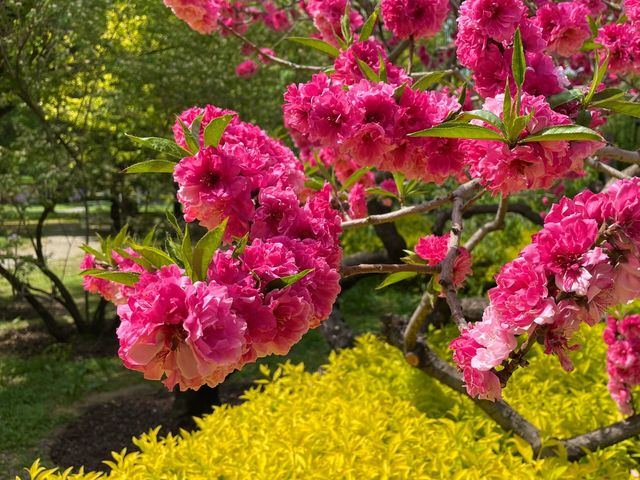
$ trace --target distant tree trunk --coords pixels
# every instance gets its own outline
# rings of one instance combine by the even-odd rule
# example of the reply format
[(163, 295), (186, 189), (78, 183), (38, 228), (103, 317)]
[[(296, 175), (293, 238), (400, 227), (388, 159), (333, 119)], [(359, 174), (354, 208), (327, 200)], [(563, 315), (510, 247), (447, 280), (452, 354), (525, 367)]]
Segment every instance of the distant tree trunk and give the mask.
[(176, 391), (175, 394), (174, 410), (179, 418), (181, 428), (190, 429), (195, 427), (192, 417), (198, 417), (211, 412), (213, 406), (221, 405), (220, 392), (220, 386), (210, 387), (205, 385), (196, 390), (188, 390), (184, 392)]

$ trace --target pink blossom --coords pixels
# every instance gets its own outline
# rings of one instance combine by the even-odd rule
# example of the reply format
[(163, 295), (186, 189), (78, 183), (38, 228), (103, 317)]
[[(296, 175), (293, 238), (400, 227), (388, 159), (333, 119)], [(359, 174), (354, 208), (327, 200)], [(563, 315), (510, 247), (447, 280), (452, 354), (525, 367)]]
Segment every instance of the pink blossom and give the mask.
[(403, 39), (411, 37), (418, 39), (422, 38), (426, 39), (432, 37), (441, 29), (449, 11), (449, 3), (444, 0), (382, 0), (381, 9), (385, 27), (391, 31), (396, 37)]
[(467, 0), (461, 4), (460, 11), (460, 18), (466, 18), (473, 24), (474, 28), (481, 35), (487, 36), (499, 42), (511, 40), (517, 27), (521, 21), (526, 10), (524, 4), (519, 0)]
[[(338, 45), (337, 38), (342, 38), (341, 27), (341, 19), (346, 10), (347, 0), (308, 0), (306, 3), (306, 11), (311, 17), (316, 28), (320, 33), (323, 39), (331, 44)], [(352, 7), (349, 11), (349, 19), (352, 32), (354, 32), (361, 27), (364, 22), (362, 16)]]
[(263, 21), (265, 25), (275, 31), (280, 31), (285, 30), (291, 25), (287, 14), (285, 10), (279, 9), (277, 7), (274, 3), (269, 1), (263, 3), (264, 12), (263, 17)]
[(606, 25), (599, 29), (598, 34), (595, 41), (603, 46), (609, 52), (609, 71), (613, 73), (626, 74), (640, 73), (640, 36), (637, 29), (630, 23), (618, 23)]
[[(120, 289), (119, 285), (113, 282), (95, 277), (90, 275), (85, 275), (83, 278), (83, 286), (84, 290), (90, 293), (98, 293), (106, 300), (116, 304), (124, 303), (122, 302), (126, 300), (120, 295)], [(85, 254), (80, 264), (80, 270), (98, 269), (107, 271), (107, 268), (103, 265), (97, 262), (96, 257), (90, 254)]]
[[(450, 233), (443, 236), (432, 235), (419, 238), (415, 251), (418, 256), (427, 261), (427, 265), (437, 265), (445, 259), (449, 250)], [(459, 247), (459, 252), (454, 263), (453, 271), (454, 281), (454, 285), (458, 287), (463, 284), (467, 276), (472, 273), (471, 267), (472, 261), (470, 253), (463, 247)]]
[(368, 215), (365, 193), (365, 189), (363, 183), (358, 183), (353, 186), (349, 192), (348, 196), (349, 210), (349, 214), (351, 218), (362, 218)]
[(498, 377), (491, 371), (482, 371), (472, 367), (471, 363), (476, 354), (479, 349), (484, 348), (477, 341), (472, 338), (469, 330), (465, 330), (455, 339), (450, 343), (449, 347), (453, 352), (453, 359), (463, 374), (463, 378), (467, 391), (470, 396), (494, 401), (501, 399), (501, 395), (502, 389)]
[(187, 23), (192, 29), (204, 34), (208, 34), (217, 29), (217, 23), (220, 13), (219, 6), (212, 0), (164, 0), (164, 4), (172, 10), (175, 15)]
[(548, 3), (539, 8), (536, 14), (536, 22), (541, 29), (548, 43), (547, 47), (547, 51), (554, 52), (566, 57), (570, 56), (578, 52), (583, 44), (590, 36), (590, 31), (587, 19), (589, 12), (588, 8), (577, 1), (569, 1), (571, 2), (553, 3)]
[(622, 413), (628, 415), (633, 413), (633, 406), (631, 402), (631, 387), (640, 384), (640, 315), (630, 315), (619, 321), (610, 316), (604, 334), (604, 339), (608, 346), (607, 355), (607, 372), (609, 376), (608, 388), (613, 399), (617, 402)]
[[(178, 194), (179, 201), (183, 204), (185, 221), (190, 222), (198, 220), (202, 226), (212, 229), (219, 225), (225, 218), (229, 218), (226, 234), (227, 238), (234, 236), (242, 236), (247, 232), (249, 227), (248, 223), (254, 212), (254, 207), (251, 197), (253, 186), (249, 178), (242, 175), (239, 163), (235, 157), (213, 147), (208, 147), (199, 151), (195, 156), (182, 159), (174, 169), (174, 178), (179, 187)], [(239, 153), (240, 149), (236, 149), (233, 153)]]
[(255, 75), (258, 69), (258, 65), (254, 61), (249, 59), (239, 64), (236, 68), (235, 72), (238, 77), (245, 78), (250, 78)]
[(517, 346), (517, 341), (514, 335), (502, 327), (500, 320), (491, 307), (488, 307), (484, 312), (482, 321), (474, 324), (469, 331), (469, 336), (475, 340), (482, 347), (477, 349), (475, 354), (471, 361), (472, 368), (482, 371), (488, 371), (499, 365), (508, 358), (511, 353)]
[(523, 258), (519, 258), (504, 266), (496, 277), (497, 286), (489, 291), (489, 297), (494, 310), (505, 326), (515, 333), (523, 333), (533, 324), (547, 324), (553, 322), (555, 313), (555, 302), (550, 296), (547, 286), (547, 280), (542, 269), (528, 262)]
[(379, 75), (381, 62), (384, 62), (387, 78), (386, 82), (393, 85), (399, 85), (405, 83), (411, 84), (411, 78), (401, 68), (394, 65), (389, 61), (384, 47), (381, 43), (374, 39), (354, 43), (346, 50), (341, 53), (335, 61), (332, 79), (337, 82), (348, 85), (353, 85), (366, 78), (358, 62), (358, 60), (367, 64), (375, 72)]

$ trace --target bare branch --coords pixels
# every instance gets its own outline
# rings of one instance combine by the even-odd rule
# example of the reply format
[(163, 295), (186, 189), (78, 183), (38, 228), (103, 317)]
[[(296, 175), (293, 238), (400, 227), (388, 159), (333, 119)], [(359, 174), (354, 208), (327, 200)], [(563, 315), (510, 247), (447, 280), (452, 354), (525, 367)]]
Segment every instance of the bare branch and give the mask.
[(467, 196), (473, 193), (474, 188), (466, 188), (459, 187), (453, 194), (453, 202), (451, 218), (451, 228), (447, 255), (441, 263), (442, 267), (440, 278), (440, 283), (442, 286), (454, 320), (459, 329), (462, 330), (466, 328), (467, 324), (463, 314), (461, 305), (457, 295), (453, 274), (455, 261), (459, 253), (459, 249), (462, 231), (463, 230), (462, 211)]
[(625, 163), (629, 163), (633, 164), (640, 165), (640, 151), (631, 151), (625, 150), (609, 145), (598, 150), (595, 155), (601, 158), (607, 158)]
[(596, 159), (592, 157), (588, 157), (585, 161), (585, 164), (595, 169), (612, 177), (619, 179), (627, 179), (632, 178), (624, 173)]
[(424, 323), (429, 313), (433, 310), (435, 301), (433, 293), (427, 288), (422, 297), (416, 309), (412, 315), (406, 328), (403, 335), (404, 347), (404, 351), (407, 352), (411, 351), (415, 346), (418, 334)]
[(455, 191), (446, 196), (427, 201), (420, 204), (402, 208), (389, 213), (377, 215), (373, 215), (363, 218), (342, 222), (342, 229), (355, 228), (392, 222), (404, 217), (428, 212), (434, 210), (443, 205), (452, 201), (456, 192), (463, 191), (472, 190), (476, 188), (478, 184), (478, 180), (473, 180), (462, 185)]
[(486, 223), (476, 231), (473, 234), (464, 246), (468, 251), (472, 251), (480, 242), (485, 236), (492, 232), (504, 228), (504, 222), (508, 207), (508, 197), (502, 196), (500, 200), (495, 218), (491, 221)]
[(257, 46), (256, 44), (240, 33), (221, 22), (218, 22), (219, 26), (233, 35), (254, 49), (263, 56), (274, 62), (292, 69), (297, 70), (318, 71), (322, 71), (328, 68), (322, 66), (304, 65), (298, 64), (281, 58), (271, 54)]
[(427, 265), (390, 264), (360, 264), (362, 265), (346, 266), (341, 267), (341, 274), (343, 278), (355, 275), (359, 275), (375, 273), (388, 273), (411, 272), (426, 274), (434, 274), (440, 272), (440, 265), (438, 264), (433, 266)]
[[(626, 419), (581, 435), (573, 437), (562, 442), (566, 449), (569, 460), (575, 461), (578, 460), (590, 452), (613, 445), (627, 439), (631, 438), (640, 434), (640, 415), (634, 415)], [(546, 450), (542, 452), (541, 456), (545, 457), (552, 456), (554, 453)]]

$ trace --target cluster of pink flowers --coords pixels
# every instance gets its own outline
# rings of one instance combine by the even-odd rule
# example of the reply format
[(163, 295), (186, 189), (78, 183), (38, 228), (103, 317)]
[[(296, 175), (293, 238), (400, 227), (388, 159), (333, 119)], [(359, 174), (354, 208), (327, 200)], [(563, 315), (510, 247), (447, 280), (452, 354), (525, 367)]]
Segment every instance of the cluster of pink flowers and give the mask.
[[(461, 4), (456, 41), (458, 59), (461, 64), (473, 71), (476, 91), (484, 97), (493, 97), (504, 91), (507, 79), (513, 82), (511, 70), (511, 60), (513, 52), (513, 40), (516, 29), (520, 28), (527, 66), (523, 90), (531, 94), (548, 96), (561, 92), (567, 81), (561, 68), (555, 66), (551, 57), (544, 53), (545, 49), (556, 51), (573, 48), (576, 43), (577, 35), (572, 34), (565, 39), (565, 27), (559, 27), (554, 30), (546, 16), (539, 20), (527, 18), (525, 4), (520, 0), (467, 0)], [(553, 42), (550, 47), (540, 25), (550, 29), (548, 35), (553, 35)], [(551, 17), (556, 18), (555, 13)]]
[[(441, 183), (448, 178), (464, 179), (462, 142), (456, 139), (434, 138), (411, 138), (408, 134), (437, 125), (443, 121), (449, 113), (459, 110), (460, 106), (454, 97), (435, 91), (424, 92), (412, 89), (407, 85), (400, 94), (393, 85), (358, 78), (352, 68), (343, 68), (351, 62), (344, 60), (337, 67), (339, 81), (324, 74), (315, 75), (308, 83), (289, 86), (285, 96), (284, 112), (285, 124), (298, 144), (311, 148), (330, 148), (332, 154), (348, 166), (351, 162), (357, 166), (372, 166), (382, 170), (400, 172), (413, 179)], [(357, 44), (350, 48), (356, 51), (362, 51)], [(348, 51), (343, 58), (350, 57)], [(377, 59), (372, 68), (379, 64)]]
[(640, 74), (640, 18), (634, 22), (614, 23), (604, 26), (599, 30), (596, 42), (602, 45), (606, 50), (603, 54), (609, 53), (609, 69), (612, 73), (625, 74)]
[(630, 315), (619, 321), (611, 315), (608, 319), (608, 325), (604, 332), (604, 341), (608, 345), (607, 358), (607, 372), (609, 377), (608, 388), (612, 397), (618, 405), (622, 413), (628, 415), (634, 413), (631, 388), (640, 384), (640, 315)]
[(582, 322), (592, 325), (599, 321), (607, 308), (630, 301), (640, 296), (640, 179), (620, 180), (604, 193), (582, 192), (572, 200), (565, 198), (553, 206), (545, 220), (544, 228), (533, 237), (533, 243), (524, 249), (516, 260), (504, 266), (496, 278), (497, 286), (489, 291), (491, 303), (482, 321), (471, 326), (451, 343), (455, 359), (462, 370), (467, 388), (471, 395), (489, 399), (501, 398), (501, 390), (496, 370), (516, 347), (515, 336), (527, 333), (531, 342), (533, 337), (544, 341), (545, 353), (557, 355), (566, 371), (573, 368), (567, 352), (577, 347), (568, 343)]
[[(338, 46), (338, 38), (343, 39), (341, 31), (341, 20), (346, 10), (348, 0), (301, 0), (301, 6), (311, 18), (322, 39), (331, 44)], [(349, 9), (349, 15), (350, 27), (353, 33), (363, 25), (364, 21), (361, 15), (353, 9)]]
[[(231, 372), (260, 357), (274, 353), (285, 354), (309, 330), (328, 317), (339, 291), (341, 252), (338, 242), (342, 221), (331, 205), (331, 190), (328, 186), (301, 202), (304, 193), (302, 166), (289, 149), (254, 126), (240, 121), (236, 116), (227, 127), (218, 146), (202, 148), (193, 156), (184, 158), (175, 166), (174, 177), (179, 186), (178, 198), (183, 206), (186, 221), (199, 220), (201, 225), (212, 229), (228, 218), (224, 247), (214, 254), (204, 280), (195, 282), (177, 265), (164, 266), (157, 270), (147, 271), (130, 260), (114, 255), (117, 270), (140, 273), (139, 281), (132, 287), (121, 286), (86, 276), (86, 286), (118, 304), (120, 356), (127, 367), (144, 373), (145, 378), (162, 380), (167, 387), (185, 389), (218, 384)], [(203, 146), (205, 127), (214, 119), (232, 112), (209, 105), (188, 109), (178, 118), (190, 127), (196, 118), (201, 117), (200, 142)], [(188, 149), (181, 123), (177, 122), (174, 128), (176, 143)], [(82, 268), (95, 268), (95, 258), (87, 256)], [(246, 236), (246, 246), (238, 239)]]
[(575, 0), (570, 2), (554, 3), (547, 3), (538, 8), (534, 22), (542, 31), (543, 36), (547, 41), (546, 51), (568, 57), (578, 53), (583, 44), (591, 35), (587, 18), (590, 12), (586, 5)]
[[(251, 225), (250, 242), (240, 253), (233, 248), (217, 251), (210, 265), (206, 282), (192, 282), (177, 265), (163, 267), (157, 271), (143, 274), (125, 303), (117, 307), (121, 323), (117, 333), (120, 340), (119, 354), (128, 368), (143, 372), (147, 379), (161, 380), (170, 389), (177, 385), (180, 389), (197, 388), (204, 384), (216, 386), (231, 372), (260, 357), (271, 354), (285, 354), (311, 328), (317, 327), (329, 314), (340, 289), (338, 272), (340, 253), (337, 243), (340, 230), (340, 219), (331, 207), (329, 190), (325, 189), (302, 207), (293, 190), (271, 187), (260, 191), (259, 196), (261, 204)], [(278, 284), (279, 279), (297, 274), (305, 270), (311, 270), (309, 274), (291, 285)]]
[(449, 12), (449, 2), (445, 0), (382, 0), (381, 6), (381, 10), (385, 25), (396, 37), (403, 39), (411, 37), (415, 39), (427, 39), (432, 37), (439, 32)]
[[(87, 292), (98, 294), (108, 301), (116, 305), (125, 304), (132, 290), (132, 288), (126, 285), (95, 277), (90, 275), (83, 276), (83, 287)], [(121, 255), (114, 249), (111, 253), (111, 257), (115, 266), (107, 265), (97, 260), (95, 256), (91, 254), (86, 253), (80, 264), (80, 270), (90, 270), (95, 269), (107, 271), (115, 271), (137, 273), (141, 273), (146, 270), (130, 258)], [(130, 257), (140, 257), (140, 255), (130, 248), (126, 248), (125, 251)]]
[[(602, 147), (602, 143), (590, 141), (572, 141), (532, 142), (511, 147), (504, 143), (496, 141), (467, 141), (466, 158), (471, 175), (481, 179), (488, 189), (494, 192), (499, 192), (506, 195), (527, 189), (549, 188), (556, 179), (581, 176), (584, 159)], [(520, 115), (532, 114), (531, 119), (525, 127), (523, 135), (534, 134), (545, 128), (557, 125), (573, 124), (569, 117), (552, 110), (544, 97), (522, 94)], [(488, 98), (483, 108), (501, 117), (503, 109), (504, 93), (494, 98)]]
[[(449, 248), (450, 233), (443, 236), (431, 235), (420, 238), (415, 248), (415, 253), (421, 258), (426, 261), (428, 265), (434, 266), (443, 261), (447, 256)], [(463, 284), (467, 276), (472, 273), (472, 259), (469, 251), (463, 247), (459, 247), (459, 251), (454, 263), (453, 270), (453, 284), (457, 287)]]
[[(280, 142), (273, 139), (258, 127), (239, 120), (236, 115), (224, 132), (218, 147), (201, 148), (194, 156), (181, 159), (174, 171), (174, 178), (179, 187), (178, 198), (184, 209), (184, 217), (187, 222), (198, 220), (205, 228), (214, 228), (225, 218), (230, 217), (226, 232), (227, 240), (234, 236), (240, 237), (247, 232), (249, 223), (255, 212), (255, 192), (259, 189), (275, 186), (281, 188), (292, 188), (296, 193), (300, 193), (304, 185), (302, 166), (291, 151)], [(189, 127), (196, 118), (202, 115), (200, 130), (200, 144), (204, 145), (204, 129), (213, 119), (222, 115), (234, 115), (236, 113), (209, 105), (204, 108), (194, 107), (183, 112), (174, 126), (174, 136), (177, 144), (188, 148), (180, 121)]]
[(262, 22), (268, 27), (276, 31), (286, 30), (291, 23), (287, 11), (278, 8), (273, 2), (249, 2), (245, 0), (164, 0), (164, 4), (172, 10), (175, 15), (186, 23), (194, 30), (203, 34), (209, 34), (220, 30), (223, 35), (225, 31), (220, 29), (220, 25), (242, 32), (246, 31), (248, 24), (254, 22)]

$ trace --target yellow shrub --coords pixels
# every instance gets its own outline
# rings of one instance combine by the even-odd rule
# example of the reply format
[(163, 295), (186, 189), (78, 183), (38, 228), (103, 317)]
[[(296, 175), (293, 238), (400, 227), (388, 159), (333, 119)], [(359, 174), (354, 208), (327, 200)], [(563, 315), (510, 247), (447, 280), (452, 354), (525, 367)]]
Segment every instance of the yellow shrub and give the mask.
[[(247, 402), (237, 407), (223, 406), (198, 421), (199, 431), (159, 439), (155, 430), (134, 441), (142, 452), (115, 454), (107, 478), (129, 480), (198, 479), (405, 479), (517, 479), (540, 478), (614, 479), (627, 478), (636, 464), (631, 455), (640, 445), (637, 441), (628, 441), (592, 454), (574, 465), (559, 457), (537, 461), (526, 443), (501, 430), (466, 398), (452, 392), (406, 364), (399, 352), (371, 335), (360, 337), (356, 348), (331, 356), (329, 364), (318, 373), (306, 373), (300, 365), (285, 364), (245, 394)], [(549, 435), (571, 436), (620, 418), (605, 389), (604, 350), (600, 327), (581, 333), (584, 348), (574, 354), (577, 370), (569, 375), (561, 371), (556, 359), (538, 354), (531, 367), (518, 371), (507, 389), (507, 399)], [(31, 470), (32, 479), (95, 479), (91, 474), (46, 471), (36, 463)], [(434, 341), (441, 350), (446, 343), (445, 333), (434, 331)]]

